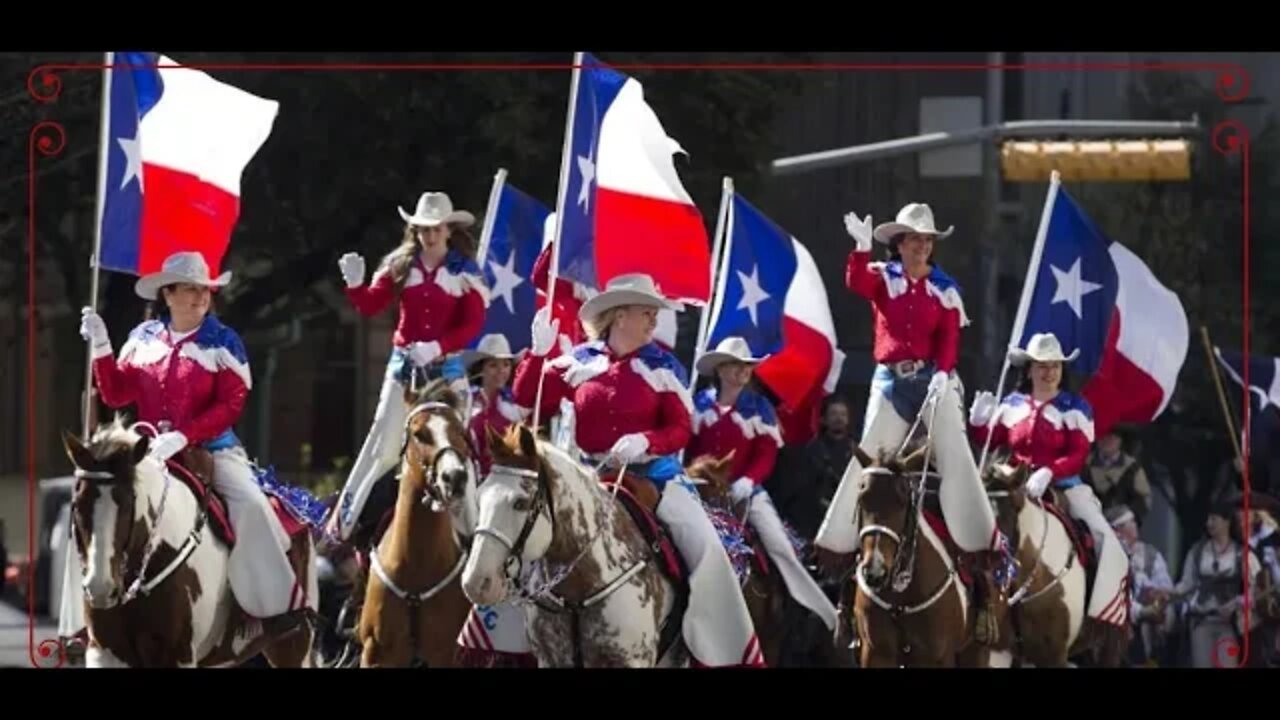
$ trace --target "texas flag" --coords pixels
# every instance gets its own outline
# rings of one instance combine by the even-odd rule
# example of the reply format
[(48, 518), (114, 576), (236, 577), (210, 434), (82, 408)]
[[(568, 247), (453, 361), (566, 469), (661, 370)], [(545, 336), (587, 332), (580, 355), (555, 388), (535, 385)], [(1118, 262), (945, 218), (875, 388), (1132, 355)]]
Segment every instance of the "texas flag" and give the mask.
[(1240, 353), (1215, 347), (1214, 352), (1217, 361), (1229, 376), (1239, 387), (1248, 389), (1250, 425), (1249, 442), (1253, 453), (1274, 457), (1280, 456), (1280, 443), (1273, 441), (1280, 438), (1280, 357), (1270, 357), (1251, 354), (1247, 357)]
[(513, 351), (517, 352), (530, 346), (532, 318), (535, 312), (536, 292), (530, 280), (534, 264), (542, 247), (545, 220), (552, 213), (545, 205), (508, 183), (504, 179), (497, 194), (498, 200), (487, 214), (482, 244), (485, 251), (480, 261), (493, 299), (487, 311), (484, 328), (471, 347), (488, 334), (499, 334), (505, 336)]
[(1169, 403), (1189, 346), (1188, 320), (1179, 298), (1157, 280), (1146, 265), (1132, 251), (1106, 237), (1054, 177), (1046, 204), (1042, 247), (1028, 280), (1034, 283), (1018, 343), (1023, 348), (1033, 334), (1051, 332), (1058, 338), (1066, 354), (1078, 349), (1081, 355), (1067, 369), (1089, 379), (1081, 391), (1094, 409), (1095, 436), (1104, 436), (1114, 424), (1123, 422), (1142, 423), (1154, 420)]
[(810, 406), (835, 389), (845, 355), (839, 350), (825, 285), (809, 252), (803, 245), (735, 192), (730, 205), (727, 221), (725, 258), (718, 276), (714, 315), (706, 346), (714, 347), (726, 337), (737, 336), (745, 339), (755, 357), (771, 356), (757, 367), (755, 374), (776, 394), (787, 412)]
[(560, 235), (559, 273), (587, 287), (601, 289), (617, 274), (648, 273), (669, 299), (704, 305), (710, 297), (710, 253), (704, 221), (676, 172), (672, 156), (683, 149), (667, 135), (653, 109), (645, 102), (643, 88), (636, 80), (603, 65), (589, 54), (583, 54), (573, 106)]
[(217, 275), (240, 210), (240, 185), (243, 170), (269, 136), (279, 105), (214, 79), (203, 72), (176, 66), (173, 60), (155, 53), (115, 52), (106, 92), (108, 121), (102, 194), (100, 268), (140, 275), (155, 271), (172, 252), (201, 251), (213, 274)]

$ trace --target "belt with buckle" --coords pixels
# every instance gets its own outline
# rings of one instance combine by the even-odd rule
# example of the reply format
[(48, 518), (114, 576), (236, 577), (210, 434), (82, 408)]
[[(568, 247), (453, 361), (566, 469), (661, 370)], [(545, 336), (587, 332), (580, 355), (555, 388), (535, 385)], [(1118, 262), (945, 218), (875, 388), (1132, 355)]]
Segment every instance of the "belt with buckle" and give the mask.
[(899, 377), (906, 377), (915, 374), (927, 364), (924, 360), (906, 360), (889, 365), (890, 369)]

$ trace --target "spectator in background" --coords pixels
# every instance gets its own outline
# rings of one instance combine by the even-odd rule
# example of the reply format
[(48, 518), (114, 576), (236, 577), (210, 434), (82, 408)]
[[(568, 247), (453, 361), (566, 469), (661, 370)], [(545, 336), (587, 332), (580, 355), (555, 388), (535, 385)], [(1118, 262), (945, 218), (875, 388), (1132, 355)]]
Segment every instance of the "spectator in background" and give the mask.
[(825, 399), (820, 434), (803, 448), (787, 448), (779, 459), (778, 468), (767, 487), (781, 515), (788, 520), (803, 537), (811, 538), (815, 536), (841, 478), (852, 457), (856, 438), (850, 427), (851, 409), (848, 402), (839, 396), (833, 395)]
[(1138, 520), (1132, 509), (1125, 505), (1112, 505), (1105, 513), (1108, 521), (1114, 530), (1130, 560), (1132, 585), (1130, 617), (1136, 628), (1130, 658), (1134, 665), (1156, 665), (1164, 650), (1174, 616), (1167, 605), (1173, 585), (1164, 557), (1155, 547), (1140, 540)]
[(1119, 505), (1125, 505), (1132, 511), (1138, 524), (1143, 522), (1151, 508), (1151, 488), (1142, 465), (1131, 455), (1125, 453), (1120, 429), (1116, 428), (1096, 441), (1084, 471), (1086, 481), (1092, 485), (1104, 509)]
[[(1214, 505), (1206, 521), (1206, 536), (1192, 546), (1183, 563), (1181, 579), (1174, 589), (1174, 597), (1186, 601), (1185, 616), (1190, 637), (1191, 666), (1199, 668), (1230, 666), (1235, 661), (1224, 651), (1230, 642), (1241, 643), (1236, 622), (1243, 601), (1244, 575), (1243, 544), (1237, 539), (1238, 535), (1232, 521), (1235, 514), (1235, 505), (1226, 501)], [(1255, 588), (1261, 569), (1259, 559), (1251, 552), (1248, 583)]]
[(3, 599), (7, 591), (7, 573), (9, 562), (6, 543), (6, 530), (4, 521), (0, 518), (0, 599)]

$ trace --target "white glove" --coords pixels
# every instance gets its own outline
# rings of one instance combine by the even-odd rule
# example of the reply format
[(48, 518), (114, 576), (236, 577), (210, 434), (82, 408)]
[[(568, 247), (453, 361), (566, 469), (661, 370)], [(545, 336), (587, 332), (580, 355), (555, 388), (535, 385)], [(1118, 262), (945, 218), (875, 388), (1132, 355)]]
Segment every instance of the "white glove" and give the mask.
[(1052, 473), (1050, 469), (1046, 467), (1035, 471), (1030, 477), (1026, 484), (1026, 491), (1032, 497), (1038, 499), (1042, 496), (1047, 489), (1052, 479)]
[(112, 354), (112, 350), (108, 332), (104, 320), (92, 308), (85, 306), (82, 310), (82, 320), (79, 331), (81, 335), (92, 347), (93, 359)]
[(745, 476), (736, 480), (730, 487), (730, 496), (734, 503), (741, 502), (751, 497), (754, 492), (756, 487), (753, 481)]
[(559, 319), (551, 320), (549, 308), (544, 307), (535, 314), (531, 327), (531, 351), (534, 356), (545, 357), (553, 347), (559, 334)]
[(948, 385), (949, 378), (949, 374), (942, 371), (937, 371), (932, 377), (928, 387), (928, 393), (940, 395), (945, 392)]
[(856, 213), (850, 212), (844, 218), (846, 230), (850, 236), (854, 238), (856, 242), (855, 249), (859, 252), (870, 252), (872, 245), (873, 234), (872, 223), (872, 218), (869, 213), (864, 220), (859, 220)]
[(364, 258), (359, 254), (348, 252), (339, 259), (339, 267), (348, 288), (353, 288), (361, 286), (364, 282), (364, 278), (366, 270)]
[(188, 444), (188, 438), (182, 433), (178, 431), (170, 431), (158, 435), (151, 443), (149, 447), (149, 454), (162, 462), (167, 460), (185, 448)]
[(985, 426), (989, 424), (994, 414), (998, 404), (993, 393), (986, 391), (982, 391), (976, 394), (970, 410), (969, 419), (971, 425), (980, 426)]
[(441, 356), (441, 345), (436, 341), (418, 342), (413, 343), (408, 346), (408, 354), (413, 363), (419, 367), (424, 367), (436, 359)]
[(610, 450), (610, 454), (617, 458), (621, 463), (630, 463), (641, 457), (649, 449), (649, 441), (643, 434), (633, 433), (621, 437)]

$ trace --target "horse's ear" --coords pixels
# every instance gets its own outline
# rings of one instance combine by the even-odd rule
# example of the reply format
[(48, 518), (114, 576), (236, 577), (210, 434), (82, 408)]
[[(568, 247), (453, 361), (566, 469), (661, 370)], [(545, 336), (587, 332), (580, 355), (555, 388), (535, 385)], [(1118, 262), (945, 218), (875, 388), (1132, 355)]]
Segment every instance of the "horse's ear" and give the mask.
[(925, 461), (925, 455), (928, 449), (928, 444), (926, 443), (906, 457), (901, 460), (900, 464), (904, 471), (910, 473), (920, 472), (923, 469)]
[(730, 466), (731, 463), (736, 454), (736, 448), (730, 450), (727, 454), (715, 462), (714, 466), (717, 471), (723, 470)]
[(403, 391), (402, 395), (404, 403), (411, 406), (417, 404), (418, 394), (415, 390), (411, 388), (411, 384), (405, 384), (403, 387)]
[(138, 465), (146, 456), (149, 449), (150, 441), (150, 436), (144, 434), (140, 436), (139, 440), (134, 444), (131, 453), (131, 459), (134, 466)]
[(853, 453), (860, 465), (864, 469), (870, 467), (874, 464), (873, 460), (860, 446), (855, 444), (854, 446)]
[(485, 423), (485, 441), (488, 447), (490, 455), (494, 455), (498, 452), (507, 452), (506, 443), (503, 435), (495, 430), (492, 425)]
[(68, 457), (77, 468), (85, 469), (91, 467), (94, 461), (91, 453), (78, 436), (64, 429), (62, 430), (63, 444)]
[(518, 427), (520, 448), (523, 455), (529, 458), (537, 458), (537, 453), (536, 438), (532, 430), (527, 425), (521, 424), (516, 427)]

